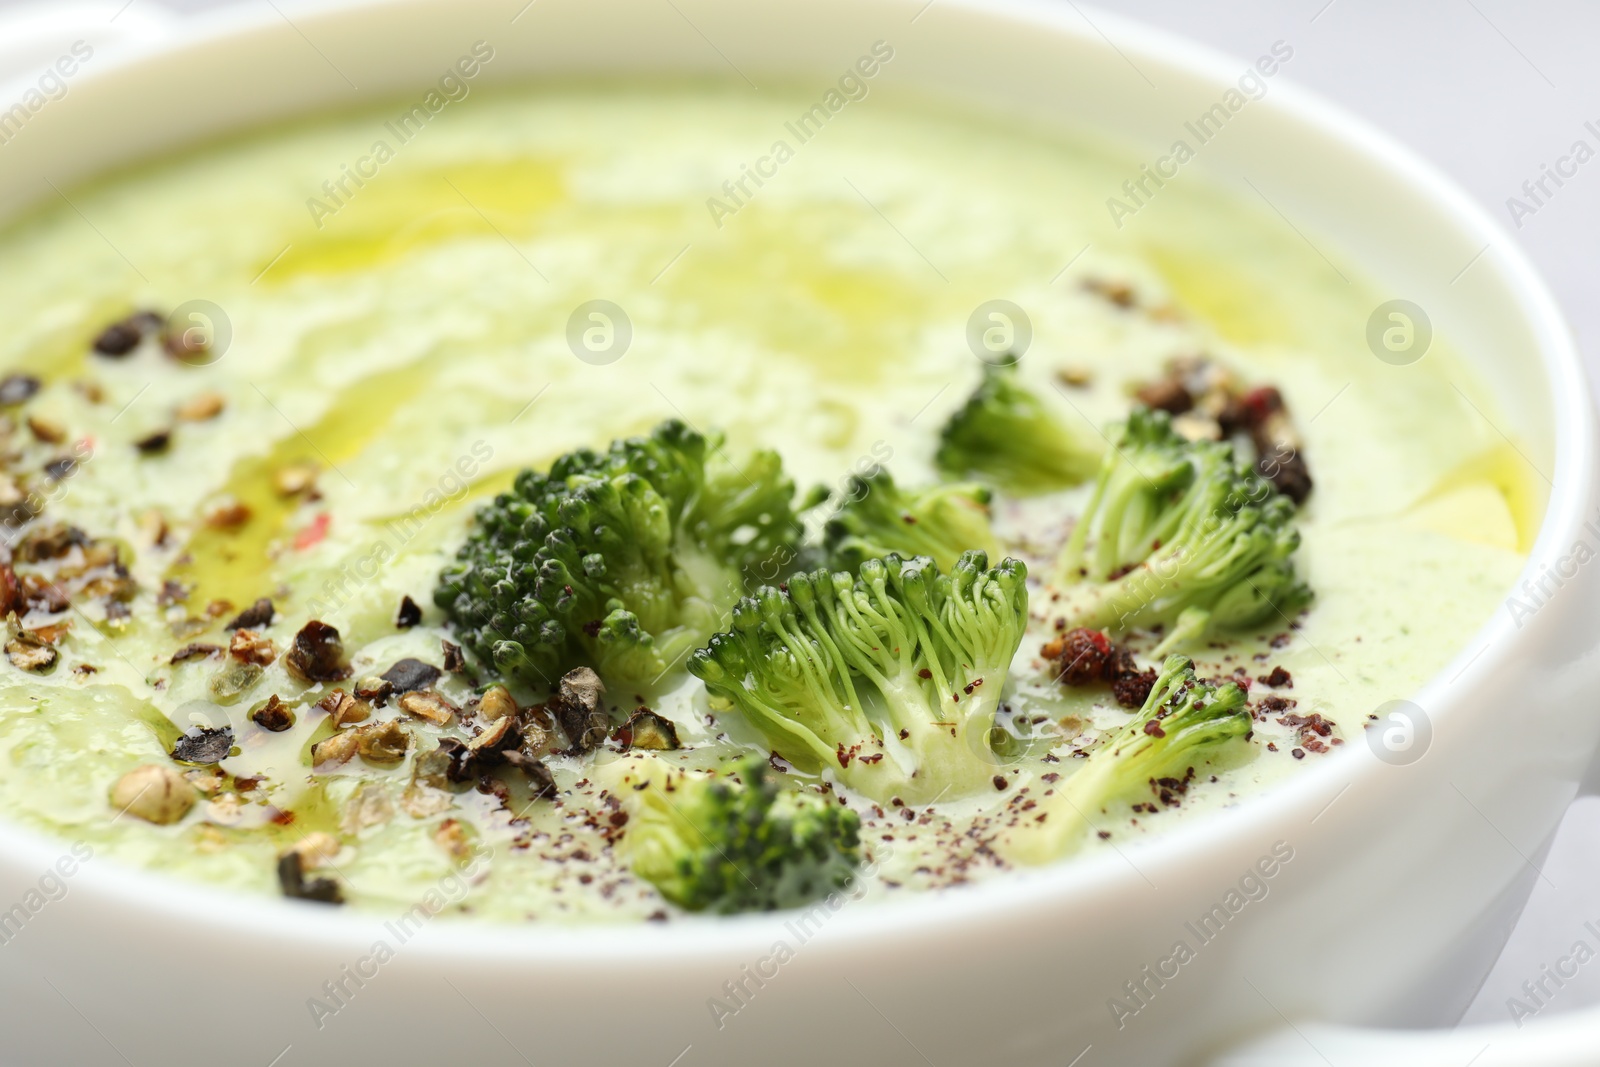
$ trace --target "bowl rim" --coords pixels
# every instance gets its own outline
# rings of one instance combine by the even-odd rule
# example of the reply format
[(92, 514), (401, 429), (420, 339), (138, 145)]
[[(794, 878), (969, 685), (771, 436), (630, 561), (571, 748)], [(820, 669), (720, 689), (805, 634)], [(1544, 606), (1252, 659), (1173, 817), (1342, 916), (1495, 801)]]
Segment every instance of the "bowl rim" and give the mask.
[[(1273, 830), (1324, 809), (1333, 795), (1382, 773), (1386, 765), (1347, 749), (1175, 832), (1037, 870), (1014, 872), (955, 890), (925, 891), (862, 908), (844, 908), (826, 925), (830, 943), (853, 947), (918, 937), (936, 923), (946, 934), (1069, 899), (1120, 893), (1146, 879), (1199, 864), (1230, 842), (1271, 839)], [(1538, 342), (1538, 363), (1554, 418), (1554, 467), (1543, 520), (1517, 582), (1554, 559), (1582, 525), (1585, 495), (1596, 483), (1595, 415), (1577, 346), (1554, 297), (1508, 230), (1443, 172), (1397, 139), (1287, 77), (1276, 78), (1269, 104), (1318, 136), (1366, 159), (1400, 185), (1430, 196), (1455, 229), (1485, 245), (1481, 266), (1494, 266)], [(668, 923), (452, 921), (430, 926), (413, 944), (414, 955), (457, 962), (554, 962), (576, 969), (747, 957), (767, 949), (796, 911), (722, 917), (682, 916)], [(87, 865), (74, 879), (75, 892), (95, 895), (120, 908), (292, 947), (298, 942), (362, 952), (383, 929), (386, 911), (341, 909), (212, 886), (114, 862)], [(1084, 5), (1035, 0), (936, 0), (942, 7), (1075, 41), (1080, 46), (1131, 53), (1146, 63), (1224, 87), (1236, 80), (1240, 59), (1138, 20)], [(156, 38), (123, 46), (80, 80), (115, 78), (120, 72), (186, 49), (215, 47), (286, 18), (272, 5), (269, 11), (235, 6), (172, 20)], [(1417, 702), (1448, 715), (1448, 686), (1487, 678), (1518, 644), (1508, 614), (1497, 609), (1462, 648), (1412, 695)], [(60, 857), (67, 838), (0, 821), (0, 856), (43, 871)], [(402, 4), (407, 0), (283, 0), (298, 27)], [(912, 12), (922, 0), (876, 0)]]

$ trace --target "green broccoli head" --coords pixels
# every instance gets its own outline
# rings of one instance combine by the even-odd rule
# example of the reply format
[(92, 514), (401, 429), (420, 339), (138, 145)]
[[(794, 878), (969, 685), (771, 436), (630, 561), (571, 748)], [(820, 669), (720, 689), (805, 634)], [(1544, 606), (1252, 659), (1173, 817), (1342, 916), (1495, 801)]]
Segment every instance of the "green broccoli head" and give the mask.
[(859, 819), (855, 812), (818, 794), (779, 788), (764, 758), (751, 755), (709, 774), (679, 770), (654, 757), (626, 760), (601, 773), (626, 806), (630, 818), (620, 844), (635, 874), (654, 885), (666, 899), (688, 910), (729, 913), (794, 907), (850, 885), (860, 860)]
[(951, 483), (919, 489), (901, 489), (886, 468), (878, 467), (868, 474), (849, 478), (844, 488), (844, 501), (825, 527), (823, 544), (831, 566), (853, 572), (864, 560), (894, 553), (907, 557), (921, 555), (930, 557), (942, 568), (953, 567), (963, 552), (975, 549), (999, 555), (989, 519), (990, 490), (975, 483)]
[(883, 802), (895, 797), (914, 804), (977, 791), (990, 783), (998, 760), (992, 749), (995, 711), (1029, 615), (1025, 565), (1010, 558), (991, 569), (984, 551), (968, 551), (946, 575), (927, 557), (864, 560), (857, 575), (820, 571), (793, 576), (783, 589), (764, 587), (734, 607), (733, 627), (690, 656), (689, 667), (713, 696), (729, 702), (784, 758), (808, 770), (832, 769), (842, 783)]
[(1039, 814), (1002, 834), (996, 849), (1008, 860), (1027, 863), (1049, 862), (1069, 852), (1114, 804), (1145, 799), (1154, 805), (1154, 798), (1171, 805), (1189, 788), (1197, 767), (1216, 760), (1251, 737), (1253, 724), (1243, 689), (1231, 682), (1217, 684), (1197, 678), (1191, 659), (1176, 654), (1167, 658), (1147, 700), (1131, 721), (1111, 733), (1061, 786), (1038, 800)]
[(504, 674), (534, 686), (546, 686), (575, 665), (591, 665), (620, 686), (647, 687), (717, 628), (743, 589), (745, 571), (793, 553), (801, 530), (793, 509), (794, 486), (774, 452), (757, 452), (737, 466), (724, 455), (719, 437), (706, 437), (673, 419), (647, 435), (616, 441), (604, 452), (583, 449), (558, 457), (547, 473), (524, 469), (509, 490), (482, 508), (455, 561), (443, 571), (434, 601), (453, 618), (465, 645)]
[(1073, 432), (1046, 408), (1042, 400), (1017, 380), (1015, 366), (985, 365), (982, 382), (962, 408), (952, 415), (941, 432), (941, 442), (935, 457), (939, 468), (953, 477), (978, 476), (1015, 495), (1030, 495), (1066, 488), (1092, 477), (1100, 461), (1098, 444)]
[(1063, 588), (1063, 614), (1069, 626), (1119, 630), (1160, 625), (1170, 628), (1161, 653), (1220, 630), (1250, 628), (1298, 610), (1311, 600), (1310, 588), (1297, 578), (1292, 558), (1299, 544), (1292, 501), (1280, 495), (1250, 467), (1237, 461), (1230, 444), (1188, 440), (1176, 433), (1166, 412), (1135, 408), (1102, 465), (1091, 500), (1059, 557), (1055, 582)]

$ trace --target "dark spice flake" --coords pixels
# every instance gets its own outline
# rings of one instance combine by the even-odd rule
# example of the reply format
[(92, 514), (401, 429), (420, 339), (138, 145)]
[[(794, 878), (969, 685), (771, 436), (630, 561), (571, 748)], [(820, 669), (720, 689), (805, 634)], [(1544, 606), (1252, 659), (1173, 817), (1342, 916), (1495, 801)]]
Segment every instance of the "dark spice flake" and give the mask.
[(161, 428), (134, 441), (135, 446), (141, 453), (153, 454), (165, 451), (170, 445), (173, 431), (169, 428)]
[(12, 406), (20, 404), (30, 399), (39, 392), (42, 382), (35, 376), (23, 374), (10, 374), (0, 380), (0, 406)]
[(78, 462), (75, 456), (62, 456), (51, 460), (45, 464), (43, 469), (48, 478), (54, 481), (61, 481), (68, 477), (76, 470)]
[(142, 339), (140, 331), (126, 322), (119, 322), (106, 327), (97, 337), (93, 343), (93, 351), (102, 356), (117, 358), (130, 354), (138, 345)]
[(1140, 708), (1148, 697), (1157, 677), (1154, 669), (1140, 670), (1130, 650), (1112, 643), (1103, 632), (1078, 627), (1045, 644), (1041, 649), (1042, 655), (1059, 662), (1059, 680), (1066, 685), (1076, 687), (1102, 682), (1109, 683), (1114, 697), (1122, 707)]
[(164, 579), (160, 590), (157, 595), (157, 604), (161, 607), (167, 607), (186, 601), (192, 589), (178, 581), (171, 579)]
[(552, 775), (543, 760), (530, 756), (521, 750), (512, 749), (501, 752), (501, 757), (506, 764), (522, 771), (527, 780), (531, 797), (537, 799), (547, 799), (556, 795), (557, 789)]
[(409, 629), (421, 623), (422, 619), (422, 608), (407, 594), (402, 600), (396, 612), (394, 623), (398, 629)]
[(250, 713), (250, 719), (262, 728), (271, 732), (282, 732), (292, 727), (295, 723), (295, 716), (292, 710), (285, 705), (277, 695), (273, 693), (262, 707), (254, 710)]
[(198, 765), (213, 765), (228, 757), (234, 744), (232, 728), (226, 726), (219, 728), (205, 727), (180, 737), (172, 749), (171, 757), (180, 762)]
[(102, 357), (121, 358), (133, 352), (148, 334), (162, 330), (164, 323), (162, 317), (151, 311), (140, 311), (104, 328), (92, 344), (93, 351)]
[(241, 612), (224, 627), (228, 630), (247, 629), (258, 629), (271, 624), (275, 613), (273, 602), (267, 598), (260, 598), (250, 607)]
[(344, 650), (339, 632), (336, 628), (317, 620), (311, 620), (296, 633), (291, 648), (284, 654), (284, 664), (291, 675), (308, 684), (342, 680), (350, 675), (351, 669), (344, 661)]
[(343, 903), (342, 893), (337, 883), (327, 878), (306, 878), (303, 859), (299, 852), (290, 850), (278, 860), (278, 877), (283, 894), (289, 898), (333, 904)]
[(601, 744), (609, 734), (610, 720), (601, 700), (605, 692), (604, 686), (596, 673), (590, 668), (580, 667), (563, 676), (553, 708), (574, 752), (580, 753), (589, 751)]
[(213, 644), (196, 642), (186, 645), (175, 652), (171, 658), (170, 663), (174, 665), (194, 659), (200, 659), (220, 655), (221, 651), (220, 646)]
[(1293, 688), (1292, 674), (1280, 666), (1275, 666), (1269, 674), (1258, 677), (1257, 682), (1275, 688)]
[(392, 694), (397, 695), (427, 688), (435, 683), (442, 675), (442, 671), (437, 667), (409, 657), (397, 661), (379, 677), (390, 685)]

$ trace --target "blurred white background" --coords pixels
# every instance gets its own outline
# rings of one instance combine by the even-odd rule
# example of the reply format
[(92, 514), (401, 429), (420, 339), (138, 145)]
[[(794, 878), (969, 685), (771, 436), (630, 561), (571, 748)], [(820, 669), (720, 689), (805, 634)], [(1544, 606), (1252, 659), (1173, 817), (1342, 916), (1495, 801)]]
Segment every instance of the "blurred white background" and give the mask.
[[(1596, 246), (1600, 231), (1600, 160), (1591, 161), (1517, 228), (1506, 203), (1581, 138), (1600, 148), (1600, 137), (1583, 129), (1587, 120), (1600, 127), (1600, 70), (1591, 53), (1600, 35), (1600, 4), (1590, 0), (1320, 0), (1099, 0), (1094, 8), (1060, 0), (1092, 23), (1101, 9), (1140, 19), (1241, 57), (1253, 57), (1281, 38), (1296, 49), (1291, 77), (1390, 132), (1443, 168), (1502, 221), (1506, 240), (1521, 243), (1554, 288), (1585, 351), (1592, 377), (1600, 377), (1600, 305), (1593, 297), (1599, 269)], [(1600, 937), (1584, 928), (1589, 920), (1600, 930), (1600, 801), (1586, 801), (1573, 809), (1548, 860), (1530, 905), (1505, 954), (1465, 1019), (1469, 1022), (1509, 1022), (1507, 1000), (1581, 939), (1600, 950)], [(1547, 1013), (1600, 1001), (1600, 963), (1592, 963), (1551, 997)], [(172, 11), (194, 12), (222, 6), (229, 0), (163, 0)], [(1374, 906), (1404, 886), (1373, 887)], [(135, 18), (152, 0), (129, 0), (127, 13)], [(0, 0), (1, 11), (20, 0)], [(273, 0), (238, 0), (253, 5)]]

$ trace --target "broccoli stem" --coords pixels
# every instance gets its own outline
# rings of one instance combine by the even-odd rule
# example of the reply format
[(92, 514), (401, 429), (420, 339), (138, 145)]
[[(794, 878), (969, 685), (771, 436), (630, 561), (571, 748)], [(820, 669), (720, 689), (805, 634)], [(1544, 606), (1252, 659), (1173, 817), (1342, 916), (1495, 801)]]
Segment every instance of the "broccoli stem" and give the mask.
[(995, 850), (1012, 862), (1035, 864), (1053, 861), (1081, 846), (1091, 829), (1101, 833), (1103, 821), (1114, 805), (1152, 797), (1172, 805), (1187, 789), (1197, 767), (1218, 761), (1250, 739), (1253, 721), (1246, 705), (1246, 693), (1234, 682), (1215, 684), (1198, 679), (1189, 657), (1168, 656), (1147, 701), (1128, 723), (1109, 734), (1065, 783), (1039, 799), (1036, 815), (1000, 834)]

